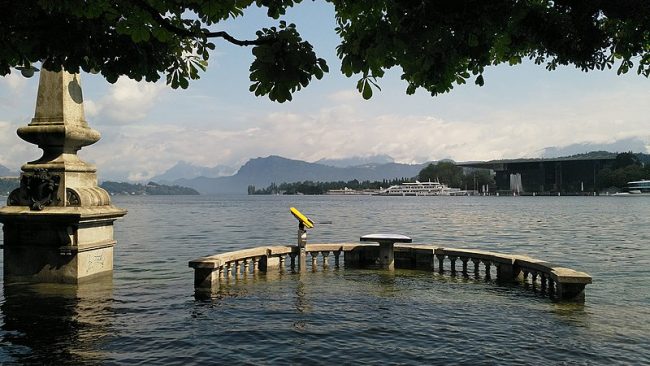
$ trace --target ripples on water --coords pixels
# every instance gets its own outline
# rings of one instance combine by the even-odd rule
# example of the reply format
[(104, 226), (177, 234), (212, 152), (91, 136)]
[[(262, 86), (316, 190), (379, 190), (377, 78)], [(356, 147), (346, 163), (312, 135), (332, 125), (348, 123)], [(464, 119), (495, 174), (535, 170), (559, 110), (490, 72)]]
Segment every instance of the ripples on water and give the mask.
[[(620, 199), (608, 197), (428, 197), (424, 198), (368, 197), (201, 196), (197, 197), (115, 197), (116, 204), (130, 211), (116, 226), (115, 270), (112, 278), (81, 286), (5, 284), (1, 304), (0, 363), (32, 364), (184, 364), (188, 363), (283, 364), (379, 364), (646, 364), (650, 362), (650, 248), (650, 199)], [(294, 243), (297, 227), (287, 208), (294, 205), (317, 221), (332, 221), (332, 225), (319, 225), (309, 232), (309, 242), (357, 242), (360, 235), (376, 232), (395, 232), (410, 235), (418, 243), (526, 254), (588, 272), (594, 277), (594, 284), (588, 286), (586, 305), (558, 304), (533, 293), (484, 281), (449, 277), (425, 272), (399, 270), (392, 274), (358, 269), (233, 279), (210, 301), (193, 299), (193, 273), (186, 263), (195, 257), (260, 245)]]

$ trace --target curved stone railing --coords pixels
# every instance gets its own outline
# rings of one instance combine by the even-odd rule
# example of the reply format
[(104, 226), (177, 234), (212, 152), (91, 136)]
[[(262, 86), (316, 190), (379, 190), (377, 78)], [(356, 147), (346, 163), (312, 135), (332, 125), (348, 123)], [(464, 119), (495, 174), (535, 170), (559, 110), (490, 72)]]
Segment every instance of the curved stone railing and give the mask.
[[(395, 268), (428, 270), (443, 273), (448, 272), (453, 276), (457, 275), (492, 278), (494, 273), (498, 281), (514, 281), (522, 283), (526, 287), (556, 299), (583, 302), (585, 285), (592, 283), (592, 278), (587, 274), (522, 255), (513, 255), (477, 250), (443, 248), (421, 244), (396, 244), (394, 250)], [(210, 289), (224, 280), (275, 270), (296, 269), (298, 265), (299, 247), (294, 245), (286, 246), (267, 246), (224, 253), (196, 259), (189, 262), (189, 266), (195, 269), (195, 289), (200, 290)], [(315, 271), (332, 267), (337, 268), (341, 266), (341, 254), (343, 254), (343, 266), (349, 267), (373, 268), (378, 262), (379, 246), (371, 244), (342, 243), (338, 244), (307, 244), (305, 248), (307, 269)]]
[[(453, 276), (457, 273), (456, 264), (460, 260), (462, 274), (468, 276), (471, 271), (476, 278), (484, 275), (487, 279), (492, 277), (493, 267), (496, 274), (496, 279), (502, 281), (517, 281), (534, 290), (539, 289), (541, 293), (549, 295), (551, 298), (578, 301), (584, 301), (584, 290), (586, 285), (593, 283), (590, 275), (544, 261), (521, 255), (510, 255), (492, 252), (476, 250), (441, 248), (436, 248), (434, 252), (438, 263), (437, 269), (442, 274), (445, 270), (445, 258), (448, 262), (448, 269)], [(470, 270), (467, 269), (471, 262)]]
[[(299, 249), (297, 245), (277, 246), (260, 247), (229, 252), (196, 259), (189, 262), (189, 266), (195, 269), (195, 288), (210, 288), (222, 279), (260, 272), (265, 272), (271, 269), (283, 269), (287, 267), (295, 269), (297, 265), (297, 258), (299, 254)], [(329, 258), (331, 253), (334, 260), (333, 266), (340, 267), (340, 253), (352, 251), (356, 247), (364, 245), (352, 244), (307, 244), (305, 248), (307, 253), (311, 259), (311, 270), (317, 269), (318, 256), (321, 256), (322, 268), (330, 267)]]

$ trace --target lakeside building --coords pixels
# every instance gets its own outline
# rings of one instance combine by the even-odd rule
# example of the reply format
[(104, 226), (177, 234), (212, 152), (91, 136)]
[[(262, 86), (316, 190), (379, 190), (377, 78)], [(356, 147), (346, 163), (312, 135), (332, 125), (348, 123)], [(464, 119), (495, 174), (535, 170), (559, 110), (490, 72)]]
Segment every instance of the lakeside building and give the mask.
[(342, 188), (344, 189), (331, 189), (324, 193), (327, 195), (372, 195), (379, 191), (377, 190), (369, 189), (365, 189), (361, 190), (351, 189), (347, 187)]
[(615, 156), (610, 157), (586, 157), (564, 158), (534, 159), (515, 159), (460, 163), (458, 166), (472, 168), (489, 169), (495, 172), (496, 191), (520, 194), (586, 194), (597, 192), (598, 186), (598, 173), (615, 160)]

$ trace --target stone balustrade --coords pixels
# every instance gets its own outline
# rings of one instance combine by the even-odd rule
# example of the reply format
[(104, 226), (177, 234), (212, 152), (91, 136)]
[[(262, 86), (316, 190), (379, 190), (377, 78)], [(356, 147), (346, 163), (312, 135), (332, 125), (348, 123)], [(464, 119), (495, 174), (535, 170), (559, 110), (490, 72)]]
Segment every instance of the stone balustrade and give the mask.
[(457, 274), (456, 264), (459, 260), (462, 265), (461, 274), (468, 277), (471, 272), (477, 278), (483, 276), (488, 279), (492, 277), (492, 272), (496, 272), (496, 280), (506, 282), (515, 281), (522, 282), (524, 286), (548, 295), (552, 298), (580, 302), (584, 302), (586, 285), (592, 283), (592, 278), (588, 274), (563, 267), (544, 261), (521, 255), (510, 255), (492, 252), (476, 250), (441, 248), (435, 248), (434, 253), (438, 262), (437, 268), (440, 273), (445, 273), (445, 258), (448, 262), (447, 270), (453, 275)]
[[(592, 283), (592, 278), (587, 274), (522, 255), (512, 255), (479, 250), (443, 248), (422, 244), (396, 244), (394, 250), (395, 269), (416, 269), (469, 277), (492, 279), (494, 276), (498, 282), (520, 282), (525, 287), (549, 296), (554, 299), (583, 302), (585, 286)], [(294, 245), (285, 246), (267, 246), (224, 253), (196, 259), (189, 262), (189, 266), (195, 269), (195, 287), (198, 291), (211, 289), (222, 281), (247, 276), (253, 276), (261, 272), (290, 270), (294, 271), (298, 266), (299, 247)], [(314, 271), (341, 268), (373, 268), (379, 262), (379, 244), (340, 243), (338, 244), (309, 244), (305, 246), (307, 270)]]
[[(196, 259), (189, 262), (189, 266), (195, 269), (195, 288), (209, 288), (224, 279), (252, 274), (260, 272), (266, 272), (272, 269), (279, 270), (290, 269), (294, 271), (297, 267), (299, 252), (298, 246), (276, 246), (260, 247), (229, 252)], [(305, 248), (312, 271), (317, 270), (319, 266), (325, 269), (331, 266), (338, 268), (341, 264), (341, 253), (353, 250), (359, 244), (307, 244)], [(333, 262), (329, 263), (331, 257)]]

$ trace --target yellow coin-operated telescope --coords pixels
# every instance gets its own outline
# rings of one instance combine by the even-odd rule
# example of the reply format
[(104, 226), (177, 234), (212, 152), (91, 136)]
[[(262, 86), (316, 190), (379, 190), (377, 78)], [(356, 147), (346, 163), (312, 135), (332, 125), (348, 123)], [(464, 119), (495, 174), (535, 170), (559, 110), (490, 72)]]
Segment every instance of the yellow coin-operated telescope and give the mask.
[(293, 215), (299, 222), (299, 226), (304, 226), (308, 228), (313, 228), (314, 226), (314, 222), (301, 213), (299, 210), (294, 207), (290, 207), (290, 211)]
[(306, 253), (305, 248), (307, 239), (307, 235), (306, 228), (314, 228), (314, 222), (310, 219), (304, 215), (297, 209), (294, 207), (290, 207), (290, 211), (293, 216), (298, 220), (298, 237), (299, 259), (299, 266), (301, 271), (306, 268)]

